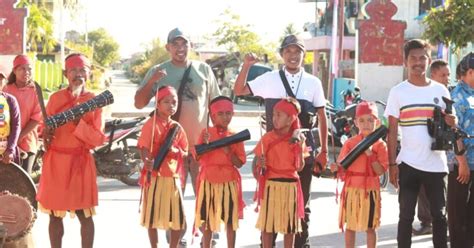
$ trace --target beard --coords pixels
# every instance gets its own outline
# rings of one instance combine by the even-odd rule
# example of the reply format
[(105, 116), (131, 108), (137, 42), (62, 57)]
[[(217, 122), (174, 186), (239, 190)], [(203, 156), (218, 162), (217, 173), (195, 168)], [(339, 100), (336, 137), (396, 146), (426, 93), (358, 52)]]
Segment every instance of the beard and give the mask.
[(71, 92), (74, 97), (78, 97), (83, 91), (84, 86), (82, 85), (78, 85), (80, 86), (71, 86), (70, 88)]

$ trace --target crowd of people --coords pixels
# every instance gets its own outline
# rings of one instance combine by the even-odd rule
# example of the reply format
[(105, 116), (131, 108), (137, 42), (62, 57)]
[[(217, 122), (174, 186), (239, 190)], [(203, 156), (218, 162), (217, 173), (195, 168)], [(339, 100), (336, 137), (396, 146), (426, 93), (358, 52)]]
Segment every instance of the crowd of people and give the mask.
[[(399, 198), (398, 247), (410, 247), (412, 235), (432, 233), (434, 247), (448, 247), (448, 228), (451, 247), (473, 247), (474, 240), (474, 140), (466, 137), (474, 134), (474, 52), (466, 55), (455, 70), (458, 84), (448, 90), (449, 66), (442, 60), (431, 61), (429, 44), (415, 38), (404, 45), (404, 62), (408, 78), (391, 89), (385, 112), (388, 122), (387, 142), (378, 139), (348, 166), (342, 168), (341, 161), (381, 125), (375, 103), (363, 101), (356, 106), (355, 123), (360, 133), (345, 142), (337, 160), (329, 166), (344, 183), (340, 197), (339, 226), (344, 232), (346, 247), (355, 247), (355, 232), (366, 232), (368, 248), (377, 246), (377, 230), (381, 225), (382, 205), (379, 176), (389, 170), (391, 184), (398, 189)], [(158, 229), (170, 231), (169, 247), (178, 247), (187, 229), (192, 229), (193, 235), (202, 231), (201, 247), (211, 247), (216, 233), (225, 229), (228, 247), (235, 247), (237, 231), (243, 216), (244, 203), (239, 169), (247, 162), (243, 142), (237, 142), (199, 155), (192, 147), (197, 144), (206, 144), (237, 134), (230, 126), (235, 111), (232, 99), (220, 95), (219, 87), (211, 69), (207, 64), (189, 59), (190, 39), (177, 27), (169, 32), (166, 47), (171, 60), (151, 67), (135, 95), (135, 108), (144, 108), (154, 98), (154, 112), (144, 125), (137, 144), (144, 166), (140, 176), (140, 224), (147, 229), (151, 247), (158, 247)], [(266, 73), (251, 81), (246, 80), (250, 67), (259, 61), (255, 54), (247, 54), (234, 87), (235, 95), (254, 95), (266, 99), (267, 131), (253, 148), (257, 159), (257, 189), (255, 193), (258, 215), (255, 226), (261, 230), (261, 247), (274, 247), (277, 233), (283, 235), (285, 247), (309, 247), (311, 177), (328, 166), (328, 135), (325, 109), (326, 101), (320, 79), (304, 71), (302, 64), (306, 52), (303, 41), (297, 35), (289, 35), (282, 40), (279, 52), (284, 62), (282, 69)], [(46, 149), (37, 197), (39, 209), (50, 216), (49, 229), (51, 247), (61, 247), (64, 233), (63, 220), (67, 213), (78, 218), (81, 225), (82, 247), (92, 247), (94, 239), (94, 217), (98, 199), (95, 163), (90, 151), (105, 141), (101, 109), (96, 109), (56, 129), (43, 126), (42, 131)], [(3, 164), (17, 163), (26, 171), (30, 173), (38, 144), (38, 129), (43, 119), (42, 106), (48, 116), (62, 112), (95, 96), (84, 87), (90, 75), (91, 63), (84, 55), (75, 53), (66, 57), (64, 74), (69, 86), (52, 94), (46, 107), (40, 100), (32, 75), (31, 62), (26, 55), (18, 55), (13, 62), (13, 69), (8, 77), (0, 73), (1, 92), (0, 97), (0, 150)], [(455, 142), (460, 149), (456, 152), (432, 150), (432, 138), (427, 128), (436, 108), (447, 109), (442, 97), (454, 100), (453, 112), (443, 111), (444, 122), (462, 136)], [(183, 194), (189, 173), (196, 198), (193, 225), (187, 225), (186, 216), (190, 210), (183, 208)], [(298, 132), (302, 128), (316, 127), (319, 131), (319, 148), (311, 132)], [(412, 228), (417, 202), (421, 229)], [(397, 140), (399, 129), (402, 137)]]

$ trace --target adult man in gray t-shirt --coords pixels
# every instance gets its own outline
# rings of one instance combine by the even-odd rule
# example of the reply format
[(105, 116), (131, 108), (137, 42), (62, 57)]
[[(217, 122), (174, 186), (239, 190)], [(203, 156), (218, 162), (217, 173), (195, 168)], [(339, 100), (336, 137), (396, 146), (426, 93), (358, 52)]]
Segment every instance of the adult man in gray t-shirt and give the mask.
[[(187, 68), (191, 66), (188, 78), (184, 87), (183, 94), (179, 95), (181, 106), (181, 113), (178, 120), (186, 132), (190, 147), (194, 146), (202, 129), (207, 127), (208, 101), (216, 96), (220, 95), (218, 85), (211, 68), (207, 64), (197, 61), (190, 61), (188, 58), (188, 50), (190, 46), (189, 38), (179, 29), (177, 28), (170, 31), (167, 40), (166, 48), (171, 58), (170, 60), (150, 68), (142, 82), (141, 86), (137, 91), (135, 97), (135, 107), (140, 109), (146, 106), (155, 95), (157, 90), (160, 86), (169, 85), (179, 89), (183, 76)], [(188, 156), (185, 160), (184, 166), (186, 171), (186, 175), (184, 180), (186, 180), (188, 172), (191, 174), (193, 189), (195, 194), (195, 181), (197, 173), (199, 169), (198, 164), (192, 156)], [(185, 184), (182, 186), (184, 195)]]

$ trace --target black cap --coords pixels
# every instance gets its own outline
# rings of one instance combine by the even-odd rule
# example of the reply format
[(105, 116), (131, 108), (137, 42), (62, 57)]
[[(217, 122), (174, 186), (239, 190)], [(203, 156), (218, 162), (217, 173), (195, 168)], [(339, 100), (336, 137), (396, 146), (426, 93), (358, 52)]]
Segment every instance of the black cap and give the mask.
[(474, 53), (472, 52), (470, 52), (470, 53), (463, 57), (463, 58), (460, 63), (460, 71), (461, 75), (468, 71), (470, 69), (474, 69)]
[(189, 42), (189, 39), (184, 33), (181, 29), (177, 28), (171, 30), (168, 35), (167, 42), (167, 43), (171, 43), (172, 42), (177, 38), (182, 38)]
[(280, 47), (280, 51), (281, 53), (283, 49), (291, 45), (294, 45), (298, 46), (304, 53), (305, 49), (303, 39), (302, 39), (296, 35), (292, 34), (290, 35), (289, 35), (284, 38)]

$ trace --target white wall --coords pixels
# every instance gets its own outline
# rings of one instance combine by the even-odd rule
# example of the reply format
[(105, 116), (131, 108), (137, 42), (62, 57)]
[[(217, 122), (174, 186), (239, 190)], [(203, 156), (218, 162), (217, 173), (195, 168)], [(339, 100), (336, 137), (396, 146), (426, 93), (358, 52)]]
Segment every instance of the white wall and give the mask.
[(405, 31), (405, 39), (420, 38), (424, 30), (424, 28), (420, 20), (414, 20), (419, 14), (419, 0), (391, 0), (398, 8), (397, 13), (393, 16), (392, 20), (399, 20), (407, 22), (407, 27)]
[(395, 85), (403, 81), (403, 66), (383, 66), (378, 63), (362, 63), (358, 65), (357, 77), (357, 83), (361, 91), (362, 98), (370, 101), (381, 100), (386, 102), (390, 89)]

